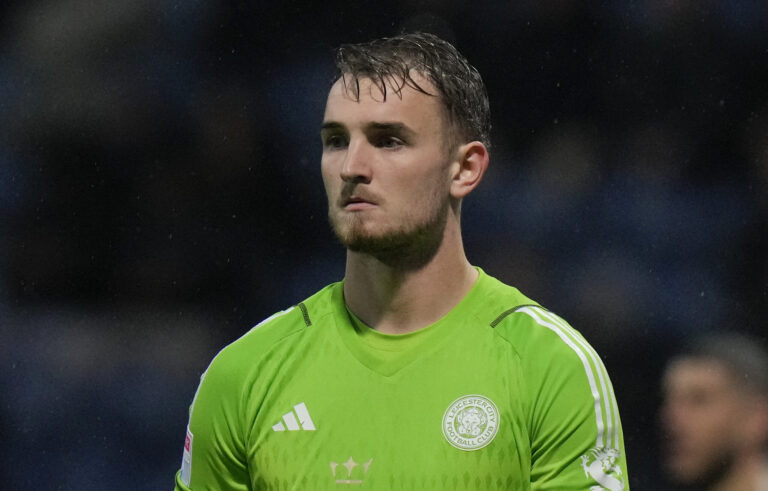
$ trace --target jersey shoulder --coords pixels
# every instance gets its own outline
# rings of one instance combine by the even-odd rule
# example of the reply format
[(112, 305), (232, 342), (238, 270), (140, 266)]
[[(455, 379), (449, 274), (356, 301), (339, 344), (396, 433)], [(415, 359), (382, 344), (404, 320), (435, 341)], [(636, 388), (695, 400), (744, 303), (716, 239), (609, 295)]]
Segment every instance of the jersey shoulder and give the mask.
[(491, 322), (491, 326), (497, 334), (511, 344), (522, 357), (538, 365), (552, 360), (557, 361), (556, 366), (564, 367), (570, 364), (581, 364), (585, 356), (591, 358), (594, 354), (594, 350), (580, 332), (558, 315), (542, 306), (534, 302), (527, 304), (522, 304), (504, 311)]
[(475, 310), (478, 316), (483, 318), (484, 323), (490, 324), (494, 328), (511, 313), (526, 306), (539, 306), (539, 304), (529, 298), (513, 286), (508, 285), (497, 279), (481, 271), (480, 286), (479, 295), (475, 295)]
[(327, 312), (332, 310), (334, 290), (341, 287), (341, 283), (332, 283), (308, 298), (282, 311), (277, 312), (258, 323), (242, 336), (228, 345), (215, 356), (211, 366), (216, 366), (217, 370), (226, 370), (225, 366), (240, 367), (245, 363), (250, 364), (279, 344), (303, 333), (312, 325), (314, 319), (321, 317)]
[(490, 281), (483, 310), (485, 319), (497, 336), (503, 339), (511, 345), (525, 363), (526, 359), (539, 365), (550, 360), (558, 360), (557, 366), (565, 367), (570, 363), (580, 365), (584, 355), (590, 356), (594, 351), (581, 334), (558, 315), (522, 294), (515, 288), (507, 285), (489, 276)]
[(599, 400), (610, 401), (614, 400), (607, 372), (600, 356), (579, 331), (570, 326), (565, 320), (540, 305), (521, 305), (505, 312), (495, 320), (493, 328), (496, 334), (508, 342), (518, 354), (525, 377), (526, 390), (533, 400), (544, 398), (555, 398), (567, 394), (570, 401), (582, 400), (585, 407), (597, 406)]

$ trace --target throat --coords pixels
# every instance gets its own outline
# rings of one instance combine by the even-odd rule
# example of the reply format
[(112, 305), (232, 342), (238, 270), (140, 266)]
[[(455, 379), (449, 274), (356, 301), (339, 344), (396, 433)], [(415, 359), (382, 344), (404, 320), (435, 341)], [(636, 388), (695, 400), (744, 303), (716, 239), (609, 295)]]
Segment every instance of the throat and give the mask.
[(418, 270), (395, 270), (385, 267), (386, 274), (351, 274), (349, 266), (344, 286), (345, 303), (350, 311), (369, 327), (386, 334), (406, 334), (434, 324), (456, 307), (472, 288), (479, 276), (478, 271), (466, 262), (465, 266), (448, 271), (428, 266)]

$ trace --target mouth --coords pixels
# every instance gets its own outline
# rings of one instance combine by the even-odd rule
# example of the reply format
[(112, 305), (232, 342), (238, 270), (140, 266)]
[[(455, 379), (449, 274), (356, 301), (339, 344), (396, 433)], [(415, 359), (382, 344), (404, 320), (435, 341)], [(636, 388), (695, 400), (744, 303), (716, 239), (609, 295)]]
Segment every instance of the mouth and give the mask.
[(363, 210), (369, 208), (375, 207), (377, 205), (373, 202), (356, 196), (353, 196), (342, 200), (342, 208), (348, 211), (352, 211)]
[(356, 196), (352, 196), (343, 200), (343, 206), (347, 206), (351, 204), (359, 204), (363, 203), (370, 204), (375, 204), (370, 201), (366, 199)]
[(342, 209), (351, 210), (362, 209), (377, 206), (377, 202), (375, 198), (365, 193), (362, 193), (358, 191), (346, 190), (343, 189), (339, 200), (339, 204)]

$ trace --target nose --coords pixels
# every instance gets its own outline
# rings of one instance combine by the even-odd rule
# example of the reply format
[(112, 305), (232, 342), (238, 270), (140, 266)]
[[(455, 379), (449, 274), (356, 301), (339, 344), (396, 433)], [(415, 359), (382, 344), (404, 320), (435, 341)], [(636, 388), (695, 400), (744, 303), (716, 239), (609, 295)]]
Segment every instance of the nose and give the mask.
[(341, 171), (341, 177), (345, 182), (366, 183), (370, 182), (372, 175), (371, 160), (373, 157), (370, 151), (370, 147), (363, 141), (358, 140), (356, 141), (351, 141), (347, 149)]

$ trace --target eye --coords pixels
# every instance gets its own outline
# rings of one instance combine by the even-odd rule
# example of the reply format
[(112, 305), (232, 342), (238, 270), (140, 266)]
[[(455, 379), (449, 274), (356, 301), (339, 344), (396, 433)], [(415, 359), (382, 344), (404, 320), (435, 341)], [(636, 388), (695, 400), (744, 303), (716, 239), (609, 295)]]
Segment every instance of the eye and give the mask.
[(405, 145), (405, 142), (401, 139), (397, 137), (389, 135), (382, 135), (376, 143), (378, 147), (389, 149), (397, 149)]
[(337, 134), (333, 134), (325, 137), (323, 141), (324, 147), (329, 150), (336, 150), (344, 148), (347, 146), (347, 139), (343, 135)]

